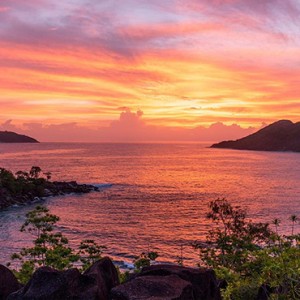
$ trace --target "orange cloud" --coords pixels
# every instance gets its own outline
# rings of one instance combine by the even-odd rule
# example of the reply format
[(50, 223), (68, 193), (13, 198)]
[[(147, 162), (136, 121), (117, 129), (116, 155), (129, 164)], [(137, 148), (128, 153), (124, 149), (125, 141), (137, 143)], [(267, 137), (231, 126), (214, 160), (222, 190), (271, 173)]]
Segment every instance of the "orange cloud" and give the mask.
[[(162, 6), (161, 1), (125, 0), (119, 3), (118, 9), (114, 8), (113, 1), (91, 1), (87, 7), (82, 0), (65, 3), (61, 2), (31, 0), (25, 2), (4, 0), (1, 4), (0, 45), (0, 101), (1, 107), (0, 120), (14, 119), (14, 124), (50, 124), (56, 126), (67, 123), (69, 129), (88, 128), (92, 133), (95, 126), (104, 127), (118, 126), (119, 106), (145, 111), (143, 117), (135, 120), (143, 128), (150, 137), (154, 132), (161, 138), (160, 130), (153, 128), (163, 128), (172, 136), (166, 128), (173, 128), (175, 132), (208, 128), (215, 123), (221, 122), (227, 126), (238, 124), (244, 128), (259, 127), (262, 121), (269, 123), (283, 117), (298, 121), (300, 114), (298, 105), (300, 92), (298, 58), (300, 54), (299, 20), (295, 17), (300, 8), (291, 1), (272, 1), (272, 10), (269, 1), (236, 0), (224, 1), (165, 1)], [(133, 113), (124, 110), (124, 119)], [(46, 131), (47, 125), (40, 125), (50, 136), (51, 130)]]

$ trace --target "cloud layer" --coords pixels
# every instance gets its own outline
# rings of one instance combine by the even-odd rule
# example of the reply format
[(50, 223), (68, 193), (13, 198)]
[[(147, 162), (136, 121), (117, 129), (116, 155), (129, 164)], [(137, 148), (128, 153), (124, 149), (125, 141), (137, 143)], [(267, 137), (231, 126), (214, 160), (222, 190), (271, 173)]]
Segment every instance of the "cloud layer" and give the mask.
[[(127, 0), (75, 0), (71, 1), (33, 0), (24, 1), (2, 0), (0, 4), (0, 90), (0, 122), (12, 119), (20, 128), (25, 124), (38, 124), (51, 135), (52, 126), (65, 126), (71, 130), (86, 128), (92, 132), (97, 128), (106, 128), (106, 132), (131, 115), (126, 109), (118, 122), (119, 107), (129, 107), (133, 110), (144, 110), (145, 116), (137, 118), (135, 126), (155, 132), (154, 128), (173, 128), (191, 133), (202, 127), (210, 128), (211, 124), (221, 122), (227, 126), (238, 124), (244, 128), (260, 126), (261, 122), (270, 122), (283, 118), (299, 121), (300, 69), (299, 59), (300, 55), (300, 3), (294, 0), (200, 0), (167, 0), (163, 1)], [(160, 137), (163, 130), (157, 130), (155, 134)], [(103, 132), (103, 139), (107, 138)]]
[(85, 127), (79, 124), (75, 123), (47, 124), (35, 122), (36, 123), (25, 123), (21, 125), (14, 124), (13, 120), (8, 120), (0, 124), (0, 130), (12, 131), (31, 136), (42, 142), (156, 142), (163, 141), (167, 142), (182, 141), (188, 142), (195, 141), (201, 142), (214, 141), (218, 141), (225, 137), (227, 139), (236, 139), (250, 134), (254, 132), (255, 128), (250, 127), (245, 129), (235, 124), (228, 126), (221, 123), (214, 123), (208, 128), (201, 126), (191, 129), (187, 128), (147, 125), (143, 119), (143, 111), (132, 112), (127, 108), (123, 108), (118, 119), (111, 122), (108, 126), (104, 126), (96, 128)]

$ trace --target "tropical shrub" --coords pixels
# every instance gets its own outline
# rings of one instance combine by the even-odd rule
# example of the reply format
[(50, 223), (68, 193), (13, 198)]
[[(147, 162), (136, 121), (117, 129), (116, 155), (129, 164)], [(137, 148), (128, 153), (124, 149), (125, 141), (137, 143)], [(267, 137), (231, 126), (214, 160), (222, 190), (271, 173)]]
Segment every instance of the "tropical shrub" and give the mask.
[(51, 173), (45, 173), (46, 178), (42, 177), (41, 174), (42, 171), (40, 167), (32, 166), (29, 172), (22, 171), (18, 171), (14, 174), (10, 171), (0, 167), (0, 189), (6, 189), (11, 195), (16, 196), (21, 196), (25, 194), (31, 193), (37, 196), (43, 196), (45, 187), (47, 180), (51, 178)]
[(158, 257), (159, 256), (157, 252), (152, 251), (145, 253), (146, 252), (141, 253), (139, 257), (138, 256), (134, 262), (135, 270), (136, 272), (140, 272), (143, 267), (146, 267), (151, 265), (151, 262), (155, 261)]
[(31, 234), (34, 238), (32, 247), (23, 248), (19, 253), (14, 253), (11, 258), (14, 260), (19, 260), (21, 264), (19, 269), (15, 270), (15, 274), (22, 283), (26, 283), (37, 268), (43, 266), (49, 266), (59, 270), (64, 270), (73, 267), (74, 265), (81, 266), (82, 270), (86, 269), (97, 260), (100, 259), (104, 248), (106, 247), (98, 245), (94, 240), (86, 240), (82, 241), (77, 252), (69, 246), (69, 241), (62, 233), (55, 230), (55, 224), (59, 221), (59, 217), (50, 213), (48, 208), (41, 206), (36, 206), (36, 208), (26, 214), (26, 219), (20, 230), (22, 232)]
[(263, 284), (268, 285), (273, 292), (272, 299), (300, 299), (300, 246), (299, 248), (300, 235), (295, 235), (294, 231), (297, 220), (296, 216), (291, 216), (292, 226), (292, 236), (283, 236), (278, 233), (278, 228), (280, 224), (280, 220), (274, 220), (275, 231), (271, 230), (269, 223), (255, 223), (248, 219), (245, 211), (239, 207), (233, 207), (226, 199), (220, 199), (210, 202), (210, 211), (206, 217), (213, 222), (213, 227), (209, 232), (205, 243), (195, 242), (194, 247), (200, 250), (201, 264), (214, 268), (219, 278), (226, 280), (228, 284), (227, 289), (222, 291), (224, 299), (255, 299), (259, 288)]

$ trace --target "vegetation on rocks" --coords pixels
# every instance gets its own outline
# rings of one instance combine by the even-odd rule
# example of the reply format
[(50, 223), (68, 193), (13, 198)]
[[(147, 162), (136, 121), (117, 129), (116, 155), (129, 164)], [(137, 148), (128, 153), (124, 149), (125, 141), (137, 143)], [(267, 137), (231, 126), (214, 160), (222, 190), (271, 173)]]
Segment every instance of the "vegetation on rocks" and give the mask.
[(6, 192), (13, 196), (18, 196), (26, 194), (30, 192), (36, 195), (42, 196), (44, 187), (46, 182), (46, 178), (40, 177), (41, 173), (41, 169), (39, 167), (33, 166), (29, 172), (19, 171), (14, 175), (12, 172), (3, 168), (0, 168), (0, 187), (2, 192)]
[(223, 291), (223, 295), (224, 299), (256, 299), (260, 287), (265, 287), (265, 293), (269, 295), (272, 299), (300, 299), (300, 234), (295, 234), (295, 226), (297, 223), (297, 216), (291, 216), (291, 235), (280, 235), (278, 229), (280, 222), (278, 219), (274, 220), (275, 231), (270, 229), (270, 224), (266, 223), (255, 223), (247, 219), (245, 210), (238, 207), (233, 207), (229, 202), (224, 199), (219, 199), (210, 203), (210, 211), (207, 216), (213, 223), (213, 227), (208, 233), (206, 243), (195, 243), (195, 247), (200, 250), (201, 265), (205, 265), (213, 268), (216, 272), (219, 278), (227, 281), (227, 287)]
[(151, 262), (154, 262), (158, 257), (159, 256), (157, 252), (153, 251), (151, 251), (147, 253), (143, 252), (139, 257), (138, 256), (134, 262), (134, 264), (136, 272), (139, 272), (143, 267), (147, 267), (151, 265)]
[(21, 227), (20, 231), (31, 234), (33, 237), (33, 245), (30, 247), (24, 248), (18, 253), (14, 253), (12, 256), (12, 260), (19, 260), (21, 263), (20, 269), (14, 271), (20, 282), (25, 283), (29, 280), (35, 270), (42, 266), (46, 266), (51, 267), (57, 270), (66, 270), (76, 265), (77, 266), (84, 270), (88, 269), (91, 265), (101, 258), (101, 256), (105, 247), (97, 244), (94, 240), (85, 240), (81, 242), (78, 250), (72, 249), (69, 245), (68, 239), (60, 232), (55, 230), (55, 224), (59, 221), (59, 217), (50, 213), (47, 207), (41, 206), (37, 206), (34, 210), (27, 213), (25, 222)]
[(10, 171), (0, 167), (0, 209), (8, 207), (14, 204), (25, 204), (38, 198), (73, 193), (86, 193), (97, 190), (97, 188), (91, 185), (82, 184), (78, 184), (74, 181), (66, 182), (51, 181), (51, 173), (47, 172), (43, 173), (41, 168), (37, 166), (32, 166), (28, 172), (24, 171), (19, 171), (14, 174)]

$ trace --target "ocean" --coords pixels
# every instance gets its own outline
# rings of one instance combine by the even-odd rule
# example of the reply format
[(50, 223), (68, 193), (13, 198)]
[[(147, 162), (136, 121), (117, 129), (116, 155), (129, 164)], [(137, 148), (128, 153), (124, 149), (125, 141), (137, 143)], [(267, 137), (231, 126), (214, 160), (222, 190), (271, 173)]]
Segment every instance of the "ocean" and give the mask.
[[(300, 216), (300, 153), (284, 153), (229, 150), (208, 148), (209, 144), (194, 143), (152, 144), (118, 144), (42, 143), (40, 144), (0, 144), (0, 166), (14, 171), (28, 170), (33, 166), (40, 166), (44, 172), (52, 172), (52, 180), (75, 180), (80, 183), (91, 183), (100, 187), (100, 191), (82, 195), (71, 195), (49, 198), (38, 202), (46, 205), (52, 212), (62, 218), (56, 227), (68, 237), (72, 246), (77, 247), (82, 239), (93, 239), (100, 244), (107, 247), (105, 254), (111, 257), (123, 267), (130, 266), (136, 256), (142, 252), (155, 251), (159, 253), (159, 261), (175, 262), (182, 253), (185, 265), (196, 265), (198, 261), (198, 254), (190, 245), (196, 240), (204, 240), (207, 232), (211, 226), (206, 217), (209, 202), (218, 198), (225, 198), (233, 204), (246, 209), (250, 218), (255, 221), (271, 222), (275, 217), (282, 220), (280, 232), (290, 234), (291, 224), (287, 219), (293, 214)], [(0, 246), (1, 250), (0, 263), (6, 263), (12, 253), (31, 243), (32, 237), (19, 231), (26, 212), (34, 208), (37, 202), (26, 206), (12, 207), (0, 212)]]

